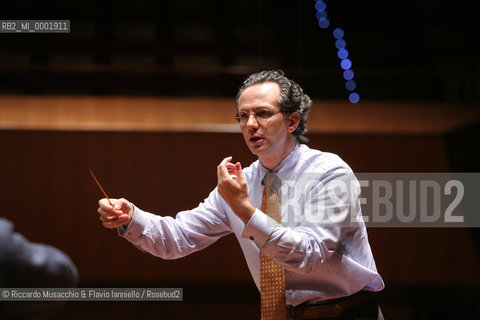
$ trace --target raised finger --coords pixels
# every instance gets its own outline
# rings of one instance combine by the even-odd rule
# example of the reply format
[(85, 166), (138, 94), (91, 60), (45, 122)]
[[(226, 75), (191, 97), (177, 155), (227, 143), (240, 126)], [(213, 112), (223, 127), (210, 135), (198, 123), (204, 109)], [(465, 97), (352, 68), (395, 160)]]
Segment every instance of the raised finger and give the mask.
[(219, 178), (225, 178), (229, 176), (227, 168), (227, 165), (232, 159), (231, 155), (230, 157), (224, 158), (217, 168), (217, 174)]
[(224, 158), (219, 165), (220, 166), (227, 166), (228, 163), (232, 160), (232, 156), (231, 156)]
[(242, 163), (238, 162), (234, 165), (235, 167), (235, 174), (240, 178), (244, 179), (244, 176), (241, 164)]
[(217, 170), (217, 176), (219, 185), (221, 183), (232, 179), (232, 177), (229, 173), (225, 167), (219, 167)]

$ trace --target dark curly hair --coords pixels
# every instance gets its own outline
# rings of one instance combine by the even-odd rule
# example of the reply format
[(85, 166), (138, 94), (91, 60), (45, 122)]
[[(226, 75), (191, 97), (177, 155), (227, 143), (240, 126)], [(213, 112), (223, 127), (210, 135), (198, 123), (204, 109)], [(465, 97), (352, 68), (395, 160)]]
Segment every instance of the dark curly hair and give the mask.
[(296, 130), (292, 133), (300, 143), (304, 143), (309, 142), (307, 138), (302, 135), (306, 132), (306, 122), (311, 106), (312, 102), (308, 95), (306, 95), (298, 84), (284, 76), (284, 72), (281, 70), (272, 70), (270, 71), (263, 71), (250, 75), (243, 83), (236, 96), (236, 101), (237, 109), (239, 99), (244, 90), (253, 85), (268, 82), (274, 82), (280, 85), (281, 92), (278, 98), (278, 101), (281, 107), (281, 112), (285, 114), (298, 113), (300, 116), (300, 121)]

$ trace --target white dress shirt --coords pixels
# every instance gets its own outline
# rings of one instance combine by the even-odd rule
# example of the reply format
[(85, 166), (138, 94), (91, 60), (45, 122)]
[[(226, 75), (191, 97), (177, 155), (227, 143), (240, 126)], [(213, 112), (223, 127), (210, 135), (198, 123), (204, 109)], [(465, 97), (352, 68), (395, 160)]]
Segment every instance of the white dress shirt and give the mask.
[[(305, 145), (297, 144), (287, 158), (273, 171), (281, 182), (279, 193), (282, 223), (278, 224), (259, 209), (254, 214), (247, 224), (235, 215), (216, 189), (195, 209), (179, 212), (175, 218), (168, 216), (164, 217), (145, 212), (135, 207), (133, 219), (127, 228), (119, 229), (120, 235), (141, 249), (164, 259), (173, 259), (182, 257), (206, 247), (221, 237), (233, 232), (236, 236), (245, 256), (249, 269), (258, 289), (260, 265), (259, 249), (285, 268), (286, 290), (286, 304), (295, 306), (304, 302), (313, 303), (349, 295), (361, 290), (378, 291), (384, 288), (383, 280), (378, 273), (368, 240), (366, 228), (362, 218), (359, 198), (360, 187), (350, 167), (336, 155), (312, 149)], [(243, 170), (248, 183), (250, 201), (255, 208), (261, 208), (264, 176), (269, 172), (258, 160)]]

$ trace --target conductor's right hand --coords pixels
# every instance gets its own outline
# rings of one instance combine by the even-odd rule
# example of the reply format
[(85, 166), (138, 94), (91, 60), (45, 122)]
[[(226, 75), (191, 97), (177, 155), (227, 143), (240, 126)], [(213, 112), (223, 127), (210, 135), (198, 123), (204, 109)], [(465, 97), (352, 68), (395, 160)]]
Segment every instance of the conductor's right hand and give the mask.
[(134, 211), (134, 207), (132, 203), (125, 199), (110, 199), (111, 205), (106, 198), (99, 200), (99, 205), (98, 212), (100, 216), (100, 220), (104, 227), (111, 229), (124, 225), (128, 225), (133, 217)]

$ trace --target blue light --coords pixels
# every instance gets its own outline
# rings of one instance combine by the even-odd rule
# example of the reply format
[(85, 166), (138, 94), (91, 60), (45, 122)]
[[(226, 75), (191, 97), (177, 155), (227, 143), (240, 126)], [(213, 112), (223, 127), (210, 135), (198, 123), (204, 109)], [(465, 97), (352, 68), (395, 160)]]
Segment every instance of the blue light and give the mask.
[(318, 21), (318, 23), (319, 27), (323, 29), (329, 28), (328, 27), (330, 23), (330, 22), (327, 18), (323, 18)]
[(346, 41), (342, 39), (339, 39), (335, 41), (335, 46), (337, 49), (341, 49), (346, 47)]
[(352, 64), (352, 63), (349, 59), (345, 59), (341, 61), (341, 65), (342, 69), (346, 70), (351, 68)]
[(317, 20), (318, 19), (326, 18), (327, 16), (327, 12), (321, 11), (317, 11), (316, 16)]
[(337, 39), (339, 39), (343, 38), (344, 34), (344, 33), (343, 29), (339, 28), (335, 28), (333, 32), (333, 36)]
[[(346, 47), (347, 46), (346, 42), (343, 38), (345, 34), (344, 30), (339, 27), (333, 29), (333, 36), (335, 39), (335, 46), (337, 50), (337, 55), (340, 60), (340, 65), (343, 70), (343, 77), (345, 80), (345, 87), (348, 93), (348, 98), (351, 103), (354, 104), (358, 103), (360, 100), (360, 95), (356, 92), (352, 92), (357, 88), (357, 84), (354, 80), (355, 73), (351, 69), (352, 65), (352, 61), (348, 59), (350, 54)], [(327, 17), (329, 16), (326, 11), (327, 5), (323, 0), (315, 0), (316, 17), (318, 21), (318, 26), (322, 29), (327, 29), (330, 25), (330, 21)]]
[(346, 80), (352, 80), (354, 77), (354, 72), (351, 70), (345, 70), (343, 73), (343, 78)]
[(319, 11), (325, 11), (325, 10), (327, 6), (325, 2), (321, 1), (317, 1), (315, 5), (316, 10)]
[(349, 101), (354, 104), (359, 102), (360, 98), (359, 94), (358, 94), (354, 92), (349, 95)]
[(348, 50), (347, 50), (343, 48), (339, 50), (338, 49), (337, 56), (341, 59), (345, 59), (347, 58), (349, 54)]
[(356, 86), (356, 82), (352, 80), (350, 80), (346, 82), (345, 86), (348, 91), (352, 91), (355, 90)]

